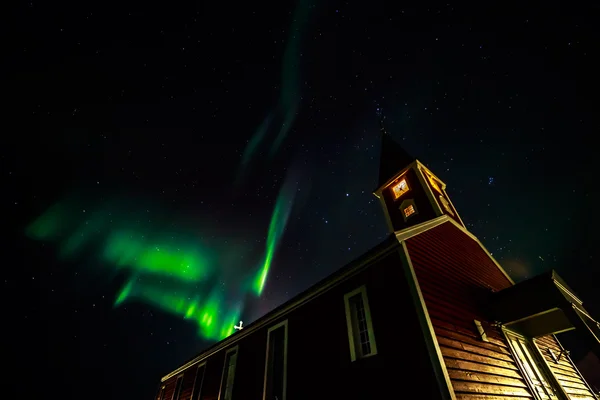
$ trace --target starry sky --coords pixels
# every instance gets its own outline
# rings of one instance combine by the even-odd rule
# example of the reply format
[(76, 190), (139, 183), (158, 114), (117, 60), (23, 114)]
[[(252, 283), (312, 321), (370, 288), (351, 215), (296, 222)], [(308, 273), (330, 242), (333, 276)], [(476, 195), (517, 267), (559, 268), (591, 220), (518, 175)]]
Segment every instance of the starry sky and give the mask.
[[(575, 290), (593, 315), (600, 315), (594, 245), (598, 238), (598, 192), (592, 172), (597, 169), (594, 142), (600, 123), (596, 108), (600, 32), (595, 27), (600, 12), (593, 3), (504, 6), (397, 4), (304, 0), (261, 4), (128, 2), (23, 2), (9, 12), (5, 30), (3, 89), (6, 115), (0, 149), (6, 237), (2, 287), (3, 304), (15, 384), (38, 396), (60, 387), (64, 398), (79, 398), (84, 389), (88, 398), (149, 399), (155, 392), (159, 377), (214, 342), (198, 332), (198, 325), (164, 305), (174, 297), (219, 289), (219, 300), (247, 324), (381, 242), (387, 235), (383, 214), (371, 193), (377, 183), (380, 145), (376, 108), (382, 107), (389, 133), (449, 185), (447, 190), (468, 228), (477, 235), (517, 282), (554, 267)], [(182, 287), (165, 271), (160, 279), (147, 279), (112, 265), (100, 243), (125, 228), (137, 235), (171, 241), (169, 245), (207, 256), (212, 280)], [(261, 296), (248, 290), (248, 282), (267, 258), (272, 262)], [(128, 282), (137, 280), (153, 287), (120, 304), (114, 302)], [(32, 230), (32, 223), (56, 209), (51, 230)], [(72, 228), (92, 224), (91, 213), (97, 222), (89, 231)], [(85, 237), (75, 245), (68, 238)], [(41, 373), (39, 385), (29, 382)]]

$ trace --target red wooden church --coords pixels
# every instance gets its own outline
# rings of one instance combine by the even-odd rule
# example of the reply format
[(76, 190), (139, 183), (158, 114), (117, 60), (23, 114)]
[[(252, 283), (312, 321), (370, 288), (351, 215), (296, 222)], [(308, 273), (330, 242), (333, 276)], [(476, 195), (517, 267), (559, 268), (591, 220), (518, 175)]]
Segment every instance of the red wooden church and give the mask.
[(423, 164), (410, 156), (382, 129), (382, 146), (379, 186), (374, 194), (381, 202), (391, 234), (388, 239), (316, 285), (191, 360), (162, 378), (157, 395), (157, 400), (239, 400), (374, 399), (391, 398), (496, 400), (521, 399), (598, 399), (597, 390), (587, 383), (555, 335), (573, 329), (594, 353), (600, 356), (600, 326), (584, 309), (582, 302), (555, 272), (549, 272), (516, 285), (476, 237), (467, 230), (446, 191), (446, 185)]

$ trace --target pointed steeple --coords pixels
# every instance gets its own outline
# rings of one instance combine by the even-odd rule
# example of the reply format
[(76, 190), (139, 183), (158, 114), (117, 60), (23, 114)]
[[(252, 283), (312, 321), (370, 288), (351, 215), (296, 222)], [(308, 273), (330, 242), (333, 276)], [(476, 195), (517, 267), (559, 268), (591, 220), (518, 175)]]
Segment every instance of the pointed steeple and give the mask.
[(381, 148), (378, 187), (382, 186), (399, 172), (415, 161), (415, 158), (409, 154), (395, 141), (393, 139), (385, 129), (383, 112), (381, 108), (377, 108), (377, 114), (379, 118), (381, 137)]
[(446, 215), (460, 225), (465, 227), (445, 190), (446, 185), (426, 167), (403, 149), (386, 131), (382, 111), (378, 107), (377, 112), (379, 118), (382, 142), (381, 147), (379, 178), (379, 187), (372, 193), (380, 200), (390, 232), (396, 232), (441, 216)]

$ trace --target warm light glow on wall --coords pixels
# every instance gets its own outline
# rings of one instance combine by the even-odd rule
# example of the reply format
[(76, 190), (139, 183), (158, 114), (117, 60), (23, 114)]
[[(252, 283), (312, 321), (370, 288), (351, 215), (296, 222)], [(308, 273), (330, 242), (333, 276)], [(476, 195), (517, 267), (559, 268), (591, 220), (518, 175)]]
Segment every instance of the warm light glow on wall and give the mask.
[(452, 216), (455, 216), (454, 212), (453, 212), (448, 200), (443, 196), (439, 196), (440, 201), (445, 210)]
[(403, 213), (404, 211), (405, 218), (406, 218), (416, 213), (415, 209), (413, 205), (409, 205), (408, 207), (404, 208)]
[(438, 184), (434, 178), (431, 175), (427, 174), (427, 176), (431, 186), (437, 191), (440, 193), (442, 192)]
[(398, 182), (392, 186), (392, 192), (395, 200), (399, 198), (409, 190), (409, 187), (407, 183), (406, 179), (403, 179)]

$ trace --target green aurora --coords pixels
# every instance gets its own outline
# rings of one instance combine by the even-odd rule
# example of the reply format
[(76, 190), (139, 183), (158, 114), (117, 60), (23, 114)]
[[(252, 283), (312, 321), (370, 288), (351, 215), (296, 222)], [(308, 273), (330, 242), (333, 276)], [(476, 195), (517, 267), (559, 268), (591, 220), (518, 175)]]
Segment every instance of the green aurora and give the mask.
[(65, 200), (51, 207), (27, 227), (26, 234), (32, 239), (57, 243), (59, 256), (64, 260), (77, 260), (90, 254), (99, 260), (108, 273), (126, 272), (128, 278), (117, 295), (114, 303), (116, 307), (130, 301), (141, 302), (195, 323), (198, 328), (198, 334), (207, 340), (221, 340), (233, 333), (235, 324), (239, 322), (245, 299), (250, 295), (260, 296), (263, 292), (276, 250), (284, 232), (293, 204), (296, 187), (288, 176), (277, 198), (269, 225), (264, 254), (257, 266), (253, 268), (242, 268), (227, 261), (232, 247), (241, 253), (257, 249), (244, 249), (239, 245), (214, 245), (204, 242), (194, 234), (183, 230), (179, 232), (165, 232), (146, 218), (146, 222), (118, 207), (119, 202), (106, 203), (93, 210), (82, 210), (79, 201), (73, 199)]
[[(281, 147), (293, 126), (300, 108), (301, 96), (301, 72), (302, 42), (308, 31), (311, 13), (315, 13), (316, 7), (311, 0), (297, 0), (294, 10), (282, 59), (280, 89), (278, 102), (263, 120), (249, 141), (243, 153), (238, 173), (237, 181), (239, 182), (244, 174), (248, 169), (250, 163), (261, 155), (261, 149), (263, 142), (269, 142), (267, 138), (269, 131), (274, 128), (277, 132), (269, 144), (269, 157), (273, 157)], [(275, 122), (280, 123), (278, 127), (272, 128)]]

